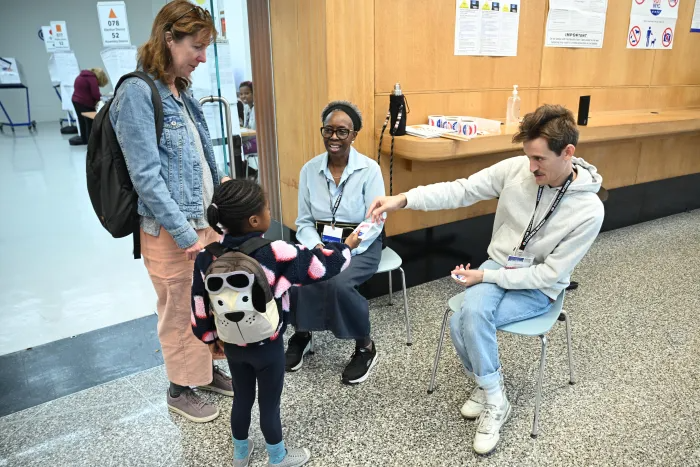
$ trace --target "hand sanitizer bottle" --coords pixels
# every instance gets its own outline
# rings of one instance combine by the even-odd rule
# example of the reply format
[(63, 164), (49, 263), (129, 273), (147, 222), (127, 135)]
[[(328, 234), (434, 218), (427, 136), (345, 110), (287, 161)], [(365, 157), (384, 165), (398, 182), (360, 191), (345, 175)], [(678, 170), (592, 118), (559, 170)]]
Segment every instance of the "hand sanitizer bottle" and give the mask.
[(512, 96), (508, 99), (506, 119), (506, 126), (516, 126), (519, 124), (521, 99), (518, 94), (518, 85), (513, 85), (513, 91)]

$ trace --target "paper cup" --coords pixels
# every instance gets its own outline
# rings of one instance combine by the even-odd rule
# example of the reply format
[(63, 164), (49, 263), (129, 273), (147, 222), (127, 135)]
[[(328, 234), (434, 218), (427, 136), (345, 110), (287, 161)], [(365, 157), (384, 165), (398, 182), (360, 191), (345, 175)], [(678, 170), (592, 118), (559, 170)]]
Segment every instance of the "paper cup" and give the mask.
[(459, 132), (459, 129), (460, 117), (456, 116), (446, 116), (443, 124), (443, 128), (448, 129)]
[(442, 128), (442, 121), (443, 123), (445, 117), (441, 115), (432, 115), (428, 116), (428, 122), (430, 126), (433, 126)]
[(471, 137), (472, 136), (476, 136), (478, 128), (476, 123), (472, 120), (468, 119), (460, 119), (459, 133), (465, 136)]

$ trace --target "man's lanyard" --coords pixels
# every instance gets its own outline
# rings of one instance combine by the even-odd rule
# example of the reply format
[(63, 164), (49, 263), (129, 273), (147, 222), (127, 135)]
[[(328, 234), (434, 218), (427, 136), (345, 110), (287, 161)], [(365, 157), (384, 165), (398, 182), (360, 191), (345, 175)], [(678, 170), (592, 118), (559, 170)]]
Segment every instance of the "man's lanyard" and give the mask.
[(533, 230), (533, 225), (538, 206), (540, 202), (543, 193), (544, 187), (540, 186), (538, 190), (536, 203), (535, 207), (535, 211), (525, 232), (521, 243), (519, 247), (520, 251), (524, 251), (527, 245), (534, 236), (551, 216), (559, 204), (564, 195), (573, 181), (574, 172), (572, 171), (565, 183), (559, 190), (550, 208), (547, 213), (537, 226)]
[(334, 204), (333, 201), (333, 197), (331, 193), (330, 186), (330, 181), (326, 178), (328, 192), (329, 194), (329, 205), (331, 213), (332, 221), (331, 226), (335, 228), (336, 220), (336, 214), (343, 196), (345, 186), (349, 179), (349, 175), (344, 182), (339, 186), (339, 194)]

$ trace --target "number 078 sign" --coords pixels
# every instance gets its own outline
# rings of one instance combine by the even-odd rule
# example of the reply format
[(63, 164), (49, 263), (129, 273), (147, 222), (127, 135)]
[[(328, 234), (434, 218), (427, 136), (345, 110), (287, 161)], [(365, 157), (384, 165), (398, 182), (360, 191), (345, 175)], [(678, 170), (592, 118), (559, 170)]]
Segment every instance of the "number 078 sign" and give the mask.
[(122, 47), (131, 45), (129, 30), (126, 12), (126, 7), (124, 1), (115, 1), (113, 2), (98, 2), (97, 7), (99, 23), (104, 47)]

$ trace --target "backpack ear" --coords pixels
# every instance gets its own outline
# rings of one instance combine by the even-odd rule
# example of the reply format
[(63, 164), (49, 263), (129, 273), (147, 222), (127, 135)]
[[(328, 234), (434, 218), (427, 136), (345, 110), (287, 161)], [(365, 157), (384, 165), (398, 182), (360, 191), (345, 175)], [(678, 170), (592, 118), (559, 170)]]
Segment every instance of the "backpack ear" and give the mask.
[(259, 284), (257, 280), (253, 283), (251, 292), (252, 298), (252, 304), (254, 309), (261, 314), (266, 312), (267, 308), (267, 303), (265, 297), (265, 292), (263, 288)]

